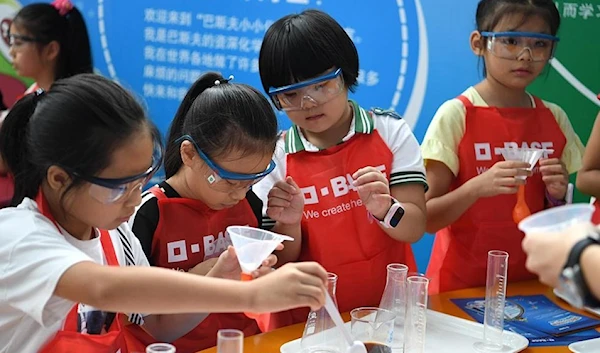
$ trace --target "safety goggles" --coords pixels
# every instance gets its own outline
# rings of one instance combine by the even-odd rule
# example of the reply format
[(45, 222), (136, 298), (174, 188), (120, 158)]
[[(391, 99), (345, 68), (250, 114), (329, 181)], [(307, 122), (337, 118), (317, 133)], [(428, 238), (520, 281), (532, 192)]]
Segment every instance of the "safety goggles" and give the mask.
[(286, 111), (303, 110), (306, 100), (314, 105), (320, 105), (328, 102), (337, 96), (343, 91), (344, 83), (341, 68), (321, 76), (308, 80), (277, 88), (270, 88), (268, 92), (274, 103), (277, 109)]
[(155, 143), (152, 159), (152, 165), (144, 172), (133, 176), (122, 178), (103, 178), (84, 175), (76, 171), (65, 168), (70, 174), (85, 181), (90, 183), (89, 194), (98, 201), (104, 204), (109, 204), (118, 202), (123, 200), (135, 190), (140, 190), (145, 186), (160, 167), (162, 162), (162, 148), (159, 143)]
[(497, 57), (505, 59), (516, 60), (524, 54), (527, 49), (532, 61), (537, 62), (542, 62), (550, 60), (554, 55), (556, 47), (556, 43), (559, 41), (558, 37), (546, 34), (530, 32), (481, 32), (482, 36), (488, 38), (487, 43), (487, 48), (490, 53)]
[(275, 169), (276, 163), (272, 160), (264, 172), (248, 174), (232, 172), (224, 169), (211, 160), (199, 147), (190, 135), (184, 135), (177, 140), (178, 144), (185, 140), (187, 140), (193, 144), (199, 156), (208, 167), (204, 174), (204, 177), (209, 186), (213, 189), (220, 192), (231, 192), (242, 189), (248, 189), (260, 181)]

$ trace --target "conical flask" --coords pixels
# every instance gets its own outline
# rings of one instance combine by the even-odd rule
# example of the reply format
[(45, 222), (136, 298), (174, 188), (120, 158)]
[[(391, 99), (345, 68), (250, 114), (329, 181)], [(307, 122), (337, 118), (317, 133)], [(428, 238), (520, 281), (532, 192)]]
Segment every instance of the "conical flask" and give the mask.
[(396, 316), (394, 321), (395, 325), (394, 334), (392, 345), (393, 348), (402, 348), (406, 305), (406, 282), (408, 271), (408, 266), (397, 263), (392, 263), (387, 265), (387, 279), (385, 288), (379, 307), (393, 312)]
[[(301, 341), (302, 353), (309, 353), (307, 352), (315, 353), (319, 352), (328, 353), (337, 353), (343, 351), (344, 343), (333, 321), (324, 306), (318, 310), (309, 312)], [(337, 308), (336, 289), (338, 276), (334, 273), (328, 272), (328, 291)]]

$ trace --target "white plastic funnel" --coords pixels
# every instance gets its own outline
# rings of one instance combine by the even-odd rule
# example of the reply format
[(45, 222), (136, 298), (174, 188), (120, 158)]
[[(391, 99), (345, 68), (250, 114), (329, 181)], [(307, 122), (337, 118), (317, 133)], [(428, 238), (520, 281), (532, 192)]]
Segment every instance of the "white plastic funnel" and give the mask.
[(577, 224), (581, 224), (585, 227), (592, 226), (591, 220), (594, 209), (592, 205), (585, 203), (579, 203), (555, 207), (539, 212), (526, 218), (518, 224), (518, 228), (526, 234), (541, 233), (551, 233), (560, 232)]
[(227, 232), (235, 249), (242, 272), (246, 273), (250, 273), (260, 267), (262, 262), (274, 251), (278, 244), (286, 240), (293, 241), (294, 239), (288, 236), (278, 234), (268, 231), (247, 226), (228, 226)]
[[(530, 163), (530, 167), (526, 169), (531, 172), (541, 157), (546, 153), (546, 156), (554, 151), (550, 149), (524, 148), (502, 148), (501, 151), (503, 156), (506, 161), (520, 161)], [(517, 176), (516, 179), (526, 179), (526, 176)]]

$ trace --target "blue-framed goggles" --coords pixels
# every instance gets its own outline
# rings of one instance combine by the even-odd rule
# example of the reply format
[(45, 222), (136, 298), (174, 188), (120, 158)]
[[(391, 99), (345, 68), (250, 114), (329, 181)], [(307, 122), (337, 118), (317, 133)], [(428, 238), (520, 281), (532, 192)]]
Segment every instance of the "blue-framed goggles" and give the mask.
[(537, 62), (548, 61), (553, 57), (556, 49), (556, 44), (560, 39), (555, 36), (547, 34), (534, 32), (484, 32), (479, 33), (484, 37), (488, 38), (487, 43), (487, 50), (495, 56), (505, 59), (518, 60), (527, 50), (532, 61)]

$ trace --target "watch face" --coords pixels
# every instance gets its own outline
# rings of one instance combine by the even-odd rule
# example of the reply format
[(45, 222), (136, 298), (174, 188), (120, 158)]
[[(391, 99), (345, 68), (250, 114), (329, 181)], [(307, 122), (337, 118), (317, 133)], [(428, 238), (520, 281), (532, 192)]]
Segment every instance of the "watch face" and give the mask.
[(404, 214), (404, 209), (401, 207), (399, 207), (394, 213), (394, 214), (390, 220), (390, 224), (392, 227), (396, 227), (402, 218)]

